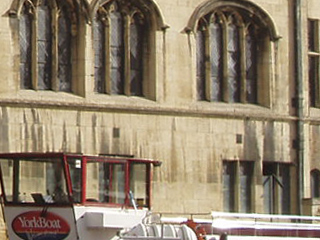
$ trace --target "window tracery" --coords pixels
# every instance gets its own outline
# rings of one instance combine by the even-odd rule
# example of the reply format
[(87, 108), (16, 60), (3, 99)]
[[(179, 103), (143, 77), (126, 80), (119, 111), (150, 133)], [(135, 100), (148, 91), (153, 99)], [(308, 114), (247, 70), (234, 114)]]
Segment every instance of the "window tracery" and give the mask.
[(20, 73), (21, 89), (50, 90), (72, 92), (72, 52), (76, 48), (72, 44), (77, 26), (77, 12), (75, 6), (72, 1), (67, 1), (57, 0), (53, 1), (43, 0), (24, 0), (19, 15), (19, 29), (20, 35), (19, 39), (20, 45)]
[(131, 2), (117, 0), (101, 5), (97, 10), (94, 21), (95, 66), (95, 91), (99, 93), (104, 93), (118, 95), (139, 96), (143, 96), (143, 84), (146, 74), (143, 60), (146, 55), (146, 50), (145, 45), (148, 45), (147, 30), (150, 29), (145, 15), (138, 5)]
[(195, 32), (197, 45), (196, 47), (197, 65), (197, 96), (198, 100), (204, 100), (214, 102), (243, 103), (260, 104), (258, 97), (259, 87), (267, 84), (259, 84), (267, 81), (267, 77), (261, 75), (261, 63), (264, 58), (268, 57), (269, 50), (264, 48), (266, 41), (271, 41), (266, 28), (247, 12), (243, 9), (236, 7), (232, 7), (224, 6), (210, 11), (198, 19)]

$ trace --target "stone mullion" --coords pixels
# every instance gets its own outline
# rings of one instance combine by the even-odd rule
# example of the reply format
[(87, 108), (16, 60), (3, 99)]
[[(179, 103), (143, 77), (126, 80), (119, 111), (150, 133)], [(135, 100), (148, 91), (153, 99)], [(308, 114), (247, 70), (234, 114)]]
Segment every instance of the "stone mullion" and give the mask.
[(106, 93), (110, 94), (111, 92), (111, 58), (110, 60), (111, 54), (110, 44), (111, 42), (110, 38), (111, 36), (111, 31), (109, 18), (107, 18), (104, 30), (105, 38), (104, 37), (105, 41), (103, 44), (105, 44), (105, 50), (106, 52), (104, 56), (105, 58), (105, 89)]
[(208, 28), (204, 31), (205, 45), (205, 52), (204, 50), (205, 58), (205, 87), (204, 85), (205, 91), (205, 99), (209, 101), (210, 101), (211, 97), (212, 85), (211, 77), (211, 73), (210, 50), (210, 44), (211, 38), (210, 34), (209, 25), (207, 25), (206, 28)]
[(320, 39), (319, 32), (320, 34), (319, 25), (319, 21), (316, 22), (315, 32), (314, 34), (316, 39), (314, 40), (316, 53), (314, 57), (316, 60), (316, 69), (314, 69), (315, 73), (315, 94), (315, 107), (320, 107), (320, 68), (320, 56), (319, 39)]
[(240, 80), (240, 102), (245, 103), (247, 103), (246, 94), (246, 88), (247, 90), (246, 83), (246, 41), (245, 43), (246, 35), (246, 29), (244, 26), (240, 26), (239, 29), (239, 37), (240, 55)]
[(222, 61), (223, 67), (222, 66), (223, 70), (222, 76), (223, 74), (223, 101), (228, 102), (229, 102), (229, 95), (228, 70), (228, 46), (227, 48), (228, 40), (228, 25), (227, 21), (225, 21), (222, 26), (222, 49), (223, 49), (222, 56), (223, 57)]
[(53, 35), (52, 42), (52, 90), (55, 91), (59, 91), (59, 87), (58, 70), (58, 40), (59, 42), (58, 35), (59, 28), (58, 24), (59, 16), (59, 12), (56, 6), (52, 9), (52, 31)]
[(124, 94), (128, 96), (132, 95), (131, 94), (130, 79), (130, 25), (131, 19), (127, 13), (124, 18), (124, 32), (123, 30), (124, 38), (124, 82)]
[(38, 26), (38, 11), (34, 9), (33, 15), (32, 28), (32, 32), (31, 43), (32, 47), (31, 65), (32, 74), (31, 72), (32, 86), (32, 88), (36, 90), (38, 90), (38, 47), (38, 43), (37, 45), (38, 40), (38, 36), (37, 32)]

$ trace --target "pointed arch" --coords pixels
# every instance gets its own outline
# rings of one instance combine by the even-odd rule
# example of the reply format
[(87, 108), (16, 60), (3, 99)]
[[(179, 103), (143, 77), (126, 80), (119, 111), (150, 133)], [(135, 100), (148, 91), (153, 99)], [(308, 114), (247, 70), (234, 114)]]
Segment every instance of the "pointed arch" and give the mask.
[(257, 22), (260, 25), (265, 28), (268, 33), (271, 40), (274, 41), (278, 40), (280, 37), (277, 29), (270, 15), (264, 10), (262, 8), (251, 2), (242, 0), (207, 0), (198, 6), (191, 16), (186, 27), (185, 28), (185, 32), (195, 32), (196, 27), (198, 24), (199, 19), (203, 16), (207, 15), (209, 13), (214, 9), (225, 7), (234, 7), (239, 9), (245, 12), (251, 16), (252, 20)]
[(76, 58), (80, 51), (84, 51), (81, 39), (85, 36), (81, 33), (85, 30), (83, 26), (86, 22), (87, 0), (13, 0), (10, 8), (8, 12), (9, 17), (16, 17), (19, 25), (20, 63), (20, 85), (21, 89), (47, 90), (56, 91), (62, 91), (70, 93), (82, 93), (82, 88), (78, 86), (84, 83), (83, 81), (79, 84), (79, 78), (74, 78), (82, 68), (73, 66), (83, 64)]
[[(165, 24), (164, 20), (163, 15), (158, 5), (155, 1), (151, 0), (152, 1), (140, 0), (135, 0), (135, 5), (139, 5), (144, 14), (147, 14), (150, 18), (153, 25), (156, 30), (164, 30), (169, 27)], [(100, 6), (105, 4), (109, 2), (111, 2), (111, 0), (93, 0), (90, 5), (90, 16), (91, 22), (94, 18), (95, 14), (99, 7)]]
[(99, 94), (120, 95), (144, 97), (151, 99), (155, 99), (155, 83), (153, 79), (155, 59), (154, 45), (156, 40), (156, 31), (163, 28), (163, 19), (153, 12), (156, 8), (152, 1), (138, 0), (134, 1), (122, 0), (94, 0), (91, 5), (91, 18), (93, 30), (93, 48), (95, 52), (94, 65), (94, 91)]
[[(211, 0), (204, 3), (199, 6), (191, 17), (185, 32), (195, 32), (197, 44), (197, 94), (198, 100), (202, 101), (255, 104), (269, 106), (270, 101), (269, 94), (265, 94), (265, 90), (269, 88), (269, 75), (265, 73), (270, 71), (270, 66), (263, 64), (270, 57), (271, 51), (271, 41), (278, 38), (274, 26), (271, 21), (264, 19), (266, 15), (265, 11), (259, 10), (255, 5), (242, 0), (237, 1), (227, 0)], [(260, 52), (258, 55), (258, 48)]]
[[(28, 2), (32, 3), (36, 1), (28, 0), (13, 0), (11, 4), (9, 9), (6, 14), (7, 15), (11, 17), (17, 17), (18, 13), (19, 14), (24, 3), (24, 2)], [(72, 4), (72, 6), (76, 6), (79, 10), (79, 14), (80, 12), (88, 21), (89, 17), (89, 5), (87, 1), (88, 0), (66, 0), (66, 2), (71, 2)], [(39, 0), (35, 0), (37, 1)]]

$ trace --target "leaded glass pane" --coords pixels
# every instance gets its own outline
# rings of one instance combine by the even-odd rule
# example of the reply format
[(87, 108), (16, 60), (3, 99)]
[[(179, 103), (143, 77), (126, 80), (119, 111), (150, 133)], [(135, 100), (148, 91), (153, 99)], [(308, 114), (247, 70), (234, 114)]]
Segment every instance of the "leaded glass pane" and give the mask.
[(196, 47), (197, 67), (197, 89), (198, 99), (200, 100), (204, 100), (206, 99), (205, 94), (205, 84), (206, 80), (205, 67), (205, 33), (204, 28), (200, 25), (198, 28), (196, 35), (196, 43), (197, 43)]
[(110, 38), (111, 44), (111, 94), (124, 94), (124, 39), (123, 20), (121, 14), (118, 12), (113, 12), (110, 14), (111, 28), (111, 34)]
[(142, 19), (140, 19), (138, 15), (136, 15), (131, 25), (130, 26), (130, 89), (131, 95), (140, 96), (142, 95), (142, 89), (143, 69), (143, 51), (144, 33), (143, 28)]
[(251, 188), (253, 172), (253, 163), (249, 162), (243, 162), (241, 163), (240, 164), (240, 212), (247, 213), (251, 211), (251, 196), (252, 198)]
[(311, 171), (311, 185), (310, 183), (311, 187), (311, 197), (314, 198), (319, 198), (320, 196), (320, 171), (316, 169), (315, 169)]
[(223, 165), (223, 189), (224, 207), (224, 211), (229, 212), (233, 212), (235, 209), (235, 184), (236, 168), (235, 162), (224, 162)]
[(58, 72), (59, 86), (59, 90), (62, 91), (70, 92), (71, 90), (71, 80), (72, 74), (71, 76), (72, 71), (71, 62), (71, 22), (66, 8), (62, 8), (59, 16), (58, 23)]
[(273, 210), (273, 184), (272, 177), (268, 175), (264, 176), (263, 177), (263, 192), (264, 190), (263, 197), (264, 213), (268, 213), (269, 214), (274, 213)]
[(222, 60), (223, 62), (222, 53), (223, 46), (222, 41), (222, 28), (220, 24), (219, 23), (219, 19), (214, 19), (210, 24), (210, 76), (212, 85), (210, 91), (210, 100), (213, 101), (222, 101), (223, 81), (223, 65)]
[(276, 165), (271, 163), (264, 163), (263, 166), (263, 191), (264, 213), (269, 213), (267, 214), (275, 213), (274, 210), (274, 177), (276, 174)]
[(316, 106), (317, 92), (318, 81), (319, 71), (319, 57), (317, 56), (310, 56), (309, 59), (309, 93), (310, 105), (314, 107)]
[(279, 184), (280, 189), (281, 207), (281, 214), (289, 214), (290, 212), (290, 165), (288, 165), (282, 164), (284, 165), (280, 165), (279, 174), (279, 178), (278, 178), (280, 182)]
[(20, 51), (20, 80), (21, 88), (24, 89), (31, 89), (32, 87), (32, 76), (31, 72), (32, 64), (32, 17), (29, 13), (28, 11), (28, 7), (24, 4), (22, 11), (22, 12), (19, 23), (19, 29), (20, 37), (19, 35)]
[(246, 36), (245, 43), (246, 43), (245, 47), (246, 65), (246, 98), (247, 102), (252, 103), (256, 103), (257, 101), (257, 58), (256, 60), (257, 52), (257, 45), (254, 33), (254, 29), (253, 28), (249, 28), (247, 33)]
[(93, 24), (94, 24), (93, 33), (94, 33), (95, 63), (95, 91), (99, 93), (105, 93), (106, 89), (105, 82), (105, 62), (106, 58), (105, 39), (105, 28), (103, 23), (98, 19), (95, 20)]
[(229, 25), (228, 26), (228, 31), (227, 48), (228, 54), (227, 58), (228, 60), (228, 94), (229, 98), (228, 101), (231, 102), (240, 102), (240, 59), (239, 38), (239, 34), (237, 26), (235, 24), (231, 24)]
[(38, 39), (37, 43), (38, 47), (38, 89), (41, 90), (46, 90), (51, 89), (52, 67), (51, 65), (52, 61), (52, 30), (51, 26), (52, 22), (51, 12), (49, 7), (46, 2), (42, 2), (38, 9)]
[(308, 20), (308, 50), (314, 52), (318, 52), (319, 50), (319, 49), (317, 41), (318, 37), (317, 38), (318, 32), (318, 22), (314, 20)]

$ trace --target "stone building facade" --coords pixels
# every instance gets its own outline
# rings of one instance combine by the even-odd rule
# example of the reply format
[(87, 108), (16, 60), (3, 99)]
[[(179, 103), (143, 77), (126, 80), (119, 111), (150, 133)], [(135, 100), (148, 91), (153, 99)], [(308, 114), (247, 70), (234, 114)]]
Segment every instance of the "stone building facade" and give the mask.
[(318, 214), (317, 199), (320, 195), (320, 152), (317, 148), (320, 144), (320, 75), (319, 71), (320, 57), (320, 7), (317, 0), (89, 0), (2, 0), (0, 4), (0, 46), (1, 52), (0, 77), (0, 152), (68, 152), (90, 154), (120, 154), (163, 161), (162, 167), (155, 169), (152, 202), (154, 211), (188, 213), (206, 213), (212, 211), (227, 211), (290, 214)]

